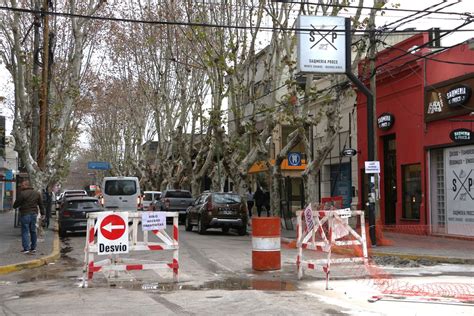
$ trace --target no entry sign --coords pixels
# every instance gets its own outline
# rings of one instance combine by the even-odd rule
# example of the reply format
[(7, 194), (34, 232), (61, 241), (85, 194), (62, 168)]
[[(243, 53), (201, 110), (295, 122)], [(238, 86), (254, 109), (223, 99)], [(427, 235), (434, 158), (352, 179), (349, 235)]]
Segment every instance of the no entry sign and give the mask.
[(108, 213), (100, 214), (98, 218), (98, 254), (128, 253), (128, 212), (118, 212), (116, 213)]

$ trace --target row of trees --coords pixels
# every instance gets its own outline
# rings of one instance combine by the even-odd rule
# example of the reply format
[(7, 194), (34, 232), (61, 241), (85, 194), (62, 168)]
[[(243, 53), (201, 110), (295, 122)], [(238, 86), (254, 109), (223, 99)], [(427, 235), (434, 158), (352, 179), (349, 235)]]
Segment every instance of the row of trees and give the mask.
[[(62, 13), (51, 15), (50, 66), (48, 105), (48, 133), (46, 166), (41, 169), (37, 162), (37, 132), (38, 91), (41, 81), (36, 68), (43, 63), (37, 42), (40, 35), (30, 30), (42, 30), (39, 11), (27, 12), (12, 10), (16, 8), (39, 9), (41, 1), (2, 1), (2, 5), (12, 8), (1, 12), (1, 57), (12, 77), (15, 89), (13, 134), (20, 157), (36, 187), (51, 186), (62, 179), (67, 172), (69, 161), (74, 157), (77, 141), (81, 131), (87, 132), (89, 154), (99, 160), (111, 162), (112, 174), (138, 175), (146, 188), (191, 187), (194, 194), (198, 194), (204, 176), (212, 176), (214, 189), (219, 189), (220, 177), (229, 177), (242, 195), (248, 189), (248, 170), (256, 161), (269, 161), (271, 133), (278, 124), (295, 126), (286, 145), (276, 157), (276, 163), (267, 167), (273, 179), (281, 177), (280, 164), (294, 145), (303, 141), (308, 158), (312, 156), (303, 175), (309, 196), (315, 196), (317, 172), (326, 157), (339, 130), (340, 97), (352, 91), (348, 85), (337, 84), (345, 80), (339, 76), (330, 77), (332, 89), (318, 91), (309, 75), (304, 92), (297, 84), (295, 70), (295, 34), (292, 30), (297, 15), (337, 15), (350, 4), (358, 8), (352, 17), (353, 29), (373, 28), (373, 18), (385, 4), (385, 0), (374, 0), (369, 18), (362, 19), (363, 1), (323, 1), (312, 3), (280, 3), (275, 1), (251, 0), (207, 1), (142, 0), (108, 3), (104, 0), (49, 2), (48, 11)], [(326, 139), (311, 154), (306, 130), (322, 122), (326, 125)], [(145, 163), (143, 143), (157, 139), (158, 145), (150, 163)], [(257, 77), (272, 92), (265, 98), (258, 97), (255, 89)], [(318, 116), (308, 116), (310, 102), (324, 99)], [(366, 38), (362, 38), (355, 47), (355, 66), (364, 50)], [(279, 181), (274, 181), (271, 191), (273, 204), (279, 201)], [(232, 117), (233, 132), (228, 132), (228, 117)], [(265, 121), (263, 128), (256, 129), (256, 121)], [(307, 98), (300, 105), (297, 100), (303, 93)], [(87, 16), (102, 17), (107, 19), (91, 19)], [(245, 113), (244, 108), (251, 108), (251, 113)], [(265, 54), (257, 54), (265, 46)]]

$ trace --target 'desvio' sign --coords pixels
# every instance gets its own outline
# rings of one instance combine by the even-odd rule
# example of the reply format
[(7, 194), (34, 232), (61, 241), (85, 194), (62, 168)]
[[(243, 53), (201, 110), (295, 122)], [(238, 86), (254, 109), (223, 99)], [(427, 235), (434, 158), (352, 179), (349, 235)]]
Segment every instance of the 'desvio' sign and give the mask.
[(115, 213), (103, 213), (98, 216), (98, 229), (97, 236), (98, 255), (109, 254), (129, 253), (128, 240), (128, 212), (117, 212)]

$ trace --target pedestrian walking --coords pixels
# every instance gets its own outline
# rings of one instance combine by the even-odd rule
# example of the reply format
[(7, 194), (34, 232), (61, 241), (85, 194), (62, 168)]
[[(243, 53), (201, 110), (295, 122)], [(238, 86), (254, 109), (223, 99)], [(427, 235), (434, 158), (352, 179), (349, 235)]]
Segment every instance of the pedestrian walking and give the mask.
[(247, 194), (247, 200), (248, 214), (250, 219), (252, 216), (252, 210), (254, 203), (254, 199), (253, 194), (252, 192), (250, 187)]
[(45, 211), (45, 216), (43, 224), (44, 227), (47, 228), (49, 227), (51, 214), (52, 206), (52, 193), (48, 191), (47, 187), (46, 189), (43, 189), (43, 197), (42, 197), (44, 205)]
[(45, 213), (42, 198), (40, 192), (34, 190), (30, 185), (29, 180), (23, 180), (20, 185), (20, 191), (17, 198), (13, 204), (13, 208), (19, 208), (23, 251), (20, 252), (27, 254), (29, 253), (33, 254), (36, 253), (37, 239), (37, 227), (38, 207), (42, 217)]
[(258, 217), (260, 217), (261, 216), (262, 208), (264, 204), (264, 194), (260, 186), (257, 186), (257, 188), (254, 194), (254, 199), (257, 210)]
[(271, 216), (270, 207), (270, 193), (269, 191), (265, 191), (263, 194), (263, 206), (265, 209), (268, 217)]

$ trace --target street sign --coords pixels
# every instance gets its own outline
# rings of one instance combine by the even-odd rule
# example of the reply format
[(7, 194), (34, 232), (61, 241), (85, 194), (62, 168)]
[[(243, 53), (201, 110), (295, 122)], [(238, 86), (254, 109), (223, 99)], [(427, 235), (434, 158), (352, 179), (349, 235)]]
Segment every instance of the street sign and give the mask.
[(95, 161), (92, 161), (88, 162), (88, 169), (103, 170), (108, 170), (112, 168), (108, 162)]
[(114, 213), (106, 212), (108, 213), (103, 213), (98, 216), (98, 228), (97, 235), (98, 253), (99, 255), (108, 254), (129, 253), (128, 242), (128, 212), (118, 212)]
[(301, 166), (301, 153), (297, 152), (289, 152), (288, 155), (288, 165), (291, 166)]
[(166, 229), (166, 213), (164, 212), (142, 212), (142, 230), (145, 231), (161, 230)]
[(311, 231), (314, 227), (315, 224), (314, 223), (312, 210), (311, 203), (306, 207), (306, 208), (304, 211), (304, 216), (307, 228), (306, 231)]
[(365, 173), (367, 174), (380, 173), (380, 162), (378, 161), (365, 161)]

